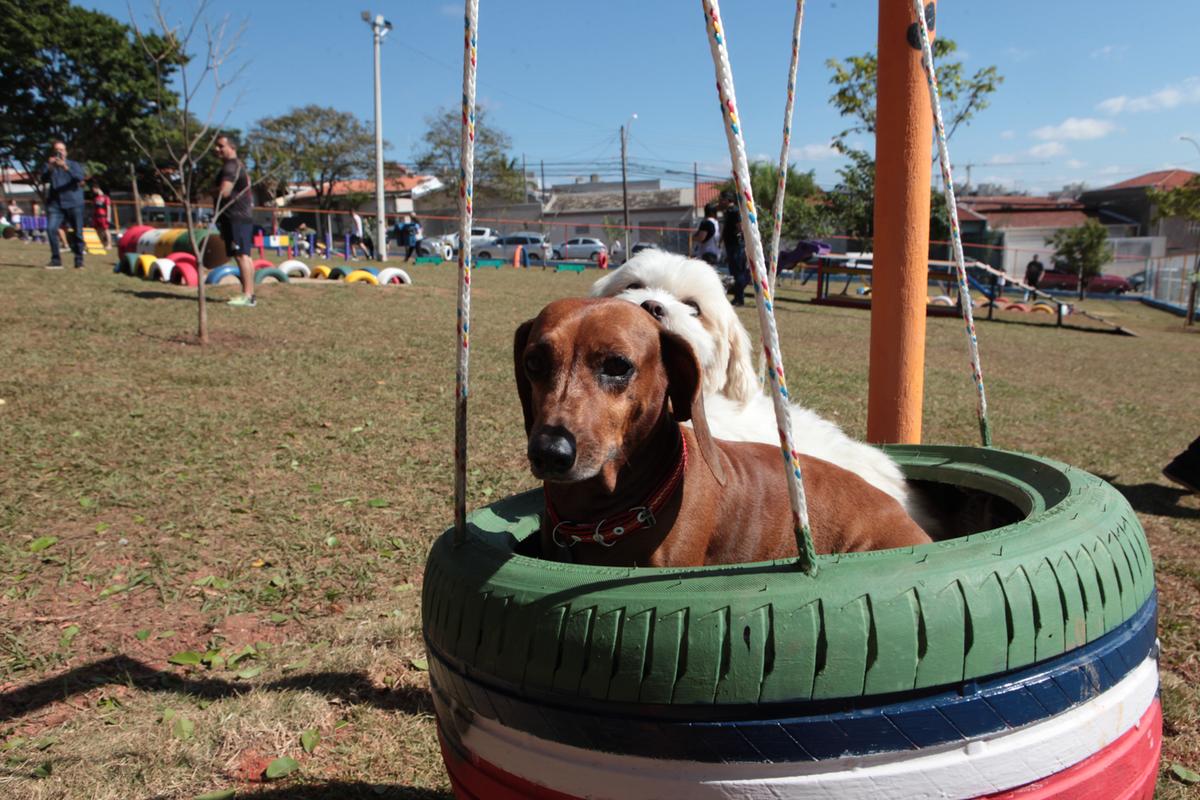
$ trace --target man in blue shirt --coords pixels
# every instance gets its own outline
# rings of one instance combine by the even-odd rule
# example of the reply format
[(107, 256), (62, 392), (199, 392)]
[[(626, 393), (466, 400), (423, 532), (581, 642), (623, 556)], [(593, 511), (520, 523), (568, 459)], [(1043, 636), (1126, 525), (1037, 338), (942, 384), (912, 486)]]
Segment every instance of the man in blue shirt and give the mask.
[(40, 178), (46, 189), (47, 235), (51, 250), (51, 259), (46, 269), (62, 269), (60, 249), (59, 229), (68, 218), (74, 231), (70, 243), (74, 256), (74, 268), (84, 267), (83, 242), (83, 224), (85, 207), (83, 188), (85, 177), (83, 166), (67, 157), (67, 148), (63, 140), (55, 140), (52, 144), (52, 151)]

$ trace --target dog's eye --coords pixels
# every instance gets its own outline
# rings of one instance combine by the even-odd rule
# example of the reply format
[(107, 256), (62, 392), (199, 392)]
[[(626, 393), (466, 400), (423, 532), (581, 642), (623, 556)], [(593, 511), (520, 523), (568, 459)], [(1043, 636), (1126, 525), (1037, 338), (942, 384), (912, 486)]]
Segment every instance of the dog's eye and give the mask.
[(626, 290), (639, 290), (644, 288), (643, 284), (639, 282), (634, 282), (626, 285)]
[(526, 354), (524, 361), (524, 365), (527, 376), (532, 377), (538, 377), (544, 374), (547, 368), (545, 358), (537, 352)]
[(684, 304), (692, 308), (695, 312), (695, 317), (701, 317), (702, 315), (701, 310), (699, 305), (696, 301), (690, 300), (684, 300)]
[(619, 356), (608, 356), (604, 361), (601, 368), (601, 372), (603, 377), (614, 379), (626, 379), (630, 377), (633, 371), (633, 366), (631, 362), (624, 358)]

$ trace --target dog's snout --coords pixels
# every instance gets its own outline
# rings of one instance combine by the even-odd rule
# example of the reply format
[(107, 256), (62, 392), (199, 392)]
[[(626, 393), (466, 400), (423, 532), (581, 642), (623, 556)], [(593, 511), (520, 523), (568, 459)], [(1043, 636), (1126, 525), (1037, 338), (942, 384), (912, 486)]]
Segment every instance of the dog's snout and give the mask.
[(568, 431), (541, 431), (530, 437), (527, 454), (535, 474), (542, 477), (565, 475), (574, 466), (577, 454), (575, 439)]
[(654, 300), (647, 300), (641, 303), (641, 307), (652, 315), (657, 321), (662, 321), (666, 315), (666, 310), (662, 303)]

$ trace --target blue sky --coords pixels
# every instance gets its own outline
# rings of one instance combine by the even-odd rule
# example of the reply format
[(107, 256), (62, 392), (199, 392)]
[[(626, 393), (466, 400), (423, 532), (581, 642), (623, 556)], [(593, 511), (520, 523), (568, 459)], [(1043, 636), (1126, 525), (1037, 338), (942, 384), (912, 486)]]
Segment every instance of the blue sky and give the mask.
[[(1200, 65), (1194, 56), (1200, 23), (1200, 1), (1160, 0), (1137, 4), (1095, 0), (945, 0), (939, 6), (937, 34), (957, 41), (967, 73), (995, 64), (1005, 79), (988, 108), (949, 145), (959, 182), (971, 163), (971, 179), (1040, 193), (1078, 180), (1097, 187), (1153, 170), (1178, 167), (1200, 171), (1200, 150), (1180, 137), (1200, 138)], [(511, 136), (514, 154), (536, 172), (545, 161), (548, 183), (569, 182), (573, 174), (601, 173), (610, 178), (619, 155), (618, 128), (638, 114), (631, 127), (630, 159), (651, 173), (689, 184), (694, 163), (702, 174), (727, 175), (729, 161), (715, 96), (714, 77), (699, 0), (607, 0), (601, 4), (561, 0), (481, 0), (478, 99), (493, 125)], [(212, 0), (212, 17), (246, 24), (238, 57), (247, 63), (235, 90), (223, 97), (222, 110), (237, 127), (309, 102), (328, 105), (373, 121), (371, 35), (359, 12), (383, 13), (396, 26), (383, 45), (384, 133), (391, 145), (386, 157), (407, 163), (417, 154), (428, 115), (461, 102), (462, 4), (435, 0), (360, 0), (359, 4), (328, 0)], [(819, 184), (832, 186), (842, 160), (827, 147), (831, 135), (847, 126), (829, 106), (828, 60), (874, 50), (878, 4), (872, 0), (810, 0), (805, 7), (791, 156), (798, 169), (815, 171)], [(728, 0), (722, 5), (748, 152), (775, 162), (779, 155), (794, 3), (783, 0)], [(88, 0), (85, 4), (124, 19), (149, 20), (148, 0)], [(194, 3), (166, 0), (167, 13), (175, 20), (190, 16)]]

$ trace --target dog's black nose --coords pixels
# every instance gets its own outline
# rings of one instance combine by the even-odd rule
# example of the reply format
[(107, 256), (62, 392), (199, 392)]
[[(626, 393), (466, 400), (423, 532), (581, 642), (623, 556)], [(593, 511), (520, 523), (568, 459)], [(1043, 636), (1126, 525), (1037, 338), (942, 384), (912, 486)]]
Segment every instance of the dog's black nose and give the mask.
[(573, 467), (576, 457), (576, 449), (574, 437), (569, 432), (539, 432), (530, 438), (527, 453), (535, 474), (540, 477), (562, 475), (566, 473)]
[(653, 300), (645, 300), (640, 306), (652, 315), (657, 321), (662, 321), (666, 314), (666, 309), (660, 302)]

